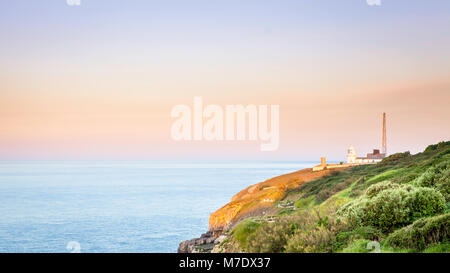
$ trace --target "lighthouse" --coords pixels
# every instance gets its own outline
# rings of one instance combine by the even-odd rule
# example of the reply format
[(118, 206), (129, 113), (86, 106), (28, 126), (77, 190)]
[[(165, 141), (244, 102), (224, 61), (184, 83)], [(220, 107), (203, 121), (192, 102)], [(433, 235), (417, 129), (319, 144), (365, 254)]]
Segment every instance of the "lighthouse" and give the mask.
[(355, 147), (354, 149), (353, 145), (350, 145), (350, 146), (347, 152), (347, 163), (356, 163), (356, 161), (357, 157)]
[(332, 169), (339, 168), (343, 168), (351, 166), (369, 164), (375, 164), (382, 161), (386, 156), (387, 149), (386, 132), (386, 113), (382, 112), (382, 148), (380, 153), (380, 149), (373, 149), (373, 153), (367, 153), (365, 157), (358, 157), (355, 149), (353, 145), (348, 148), (346, 158), (347, 163), (341, 162), (338, 164), (327, 164), (324, 156), (321, 159), (321, 164), (317, 165), (312, 168), (313, 171), (319, 171)]
[(387, 150), (386, 135), (386, 113), (382, 113), (382, 149), (381, 154), (379, 149), (374, 149), (372, 153), (368, 153), (365, 157), (357, 157), (355, 149), (352, 144), (347, 151), (347, 157), (346, 155), (347, 163), (353, 164), (357, 163), (362, 164), (373, 164), (382, 161), (383, 158), (385, 158)]

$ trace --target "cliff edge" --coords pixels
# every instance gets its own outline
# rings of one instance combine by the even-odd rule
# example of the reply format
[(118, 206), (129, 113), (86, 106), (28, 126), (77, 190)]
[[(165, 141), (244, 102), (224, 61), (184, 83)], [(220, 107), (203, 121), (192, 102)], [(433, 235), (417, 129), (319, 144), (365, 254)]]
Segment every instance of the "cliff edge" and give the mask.
[(227, 204), (210, 215), (209, 220), (209, 230), (215, 234), (219, 234), (224, 230), (234, 224), (242, 218), (251, 215), (259, 215), (264, 214), (265, 209), (272, 207), (273, 203), (283, 198), (287, 191), (294, 189), (305, 183), (322, 177), (331, 173), (333, 171), (325, 170), (313, 172), (311, 168), (309, 168), (272, 178), (266, 181), (251, 186), (245, 189), (233, 196), (231, 201)]
[(250, 216), (261, 216), (265, 214), (267, 210), (273, 207), (274, 203), (284, 198), (287, 192), (296, 188), (310, 181), (326, 176), (335, 171), (328, 170), (316, 171), (313, 172), (311, 168), (307, 168), (291, 173), (272, 178), (263, 182), (250, 186), (233, 196), (230, 202), (210, 215), (209, 222), (209, 231), (199, 238), (195, 238), (187, 241), (183, 241), (178, 248), (178, 252), (184, 253), (203, 252), (208, 252), (223, 239), (222, 235), (226, 229), (230, 228), (238, 222), (243, 219)]

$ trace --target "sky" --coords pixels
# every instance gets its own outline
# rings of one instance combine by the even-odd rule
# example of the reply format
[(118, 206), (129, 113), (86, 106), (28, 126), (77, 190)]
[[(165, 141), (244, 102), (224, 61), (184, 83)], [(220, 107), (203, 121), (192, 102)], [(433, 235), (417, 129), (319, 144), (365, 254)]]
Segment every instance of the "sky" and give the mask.
[[(348, 145), (353, 144), (359, 156), (381, 147), (381, 115), (387, 112), (387, 141), (389, 153), (408, 151), (415, 153), (422, 151), (427, 145), (450, 139), (450, 1), (382, 0), (381, 6), (370, 6), (363, 0), (268, 1), (258, 0), (179, 0), (155, 1), (81, 0), (81, 6), (70, 6), (63, 0), (1, 0), (0, 6), (0, 159), (67, 159), (168, 160), (173, 159), (194, 160), (318, 160), (322, 156), (343, 162)], [(169, 134), (174, 120), (170, 115), (172, 107), (179, 104), (192, 105), (195, 96), (202, 96), (204, 104), (280, 105), (280, 143), (278, 151), (260, 152), (260, 141), (174, 141)]]

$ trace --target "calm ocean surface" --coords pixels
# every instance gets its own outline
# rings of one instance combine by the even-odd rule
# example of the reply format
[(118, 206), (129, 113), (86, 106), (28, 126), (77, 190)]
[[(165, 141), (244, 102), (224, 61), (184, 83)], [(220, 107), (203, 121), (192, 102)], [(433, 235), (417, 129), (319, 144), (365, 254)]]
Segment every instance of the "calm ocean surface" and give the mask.
[(269, 162), (195, 163), (140, 161), (0, 161), (0, 252), (68, 252), (66, 246), (71, 240), (80, 243), (81, 252), (176, 252), (179, 242), (199, 236), (207, 230), (209, 214), (229, 202), (232, 196), (248, 186), (265, 180), (275, 176), (312, 166), (314, 162)]

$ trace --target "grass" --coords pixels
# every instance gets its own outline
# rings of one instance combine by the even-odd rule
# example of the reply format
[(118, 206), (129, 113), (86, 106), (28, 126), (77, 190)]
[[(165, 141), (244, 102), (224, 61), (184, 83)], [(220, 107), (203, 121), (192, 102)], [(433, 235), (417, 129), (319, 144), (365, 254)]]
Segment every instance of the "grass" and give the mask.
[(310, 196), (306, 198), (301, 198), (295, 202), (295, 207), (298, 209), (310, 209), (317, 205), (317, 204), (315, 196)]
[(232, 232), (234, 240), (238, 242), (239, 244), (240, 245), (244, 247), (248, 244), (247, 240), (250, 234), (254, 232), (260, 225), (259, 223), (254, 222), (254, 218), (247, 218), (242, 221), (235, 226)]
[(295, 211), (293, 208), (284, 208), (280, 210), (277, 214), (277, 216), (287, 216), (292, 215), (296, 213), (296, 209)]
[(394, 248), (387, 246), (382, 246), (381, 251), (381, 253), (416, 253), (420, 251), (413, 249), (410, 249)]
[(368, 244), (372, 241), (370, 241), (365, 239), (359, 239), (352, 242), (346, 247), (342, 250), (338, 252), (343, 253), (368, 253), (372, 250), (367, 249)]
[(390, 170), (374, 176), (367, 181), (367, 182), (372, 184), (373, 183), (384, 181), (389, 179), (390, 178), (394, 177), (401, 169), (393, 169), (395, 170)]
[(436, 244), (429, 247), (424, 250), (423, 253), (450, 253), (450, 243), (447, 242), (443, 242), (443, 243)]
[[(359, 239), (353, 241), (346, 247), (342, 249), (339, 253), (416, 253), (420, 251), (413, 249), (393, 248), (379, 243), (379, 248), (377, 251), (376, 247), (377, 241), (372, 241), (365, 239)], [(439, 253), (443, 248), (439, 246), (435, 248), (437, 252), (426, 252), (429, 253)]]

